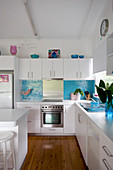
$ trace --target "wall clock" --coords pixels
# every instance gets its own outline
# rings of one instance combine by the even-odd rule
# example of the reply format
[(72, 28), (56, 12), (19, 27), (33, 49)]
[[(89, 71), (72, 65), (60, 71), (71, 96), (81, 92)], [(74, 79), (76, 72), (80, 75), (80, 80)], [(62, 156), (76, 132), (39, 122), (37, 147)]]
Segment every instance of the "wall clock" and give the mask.
[(100, 34), (101, 36), (105, 36), (108, 30), (109, 26), (109, 20), (108, 19), (104, 19), (101, 24), (100, 29)]

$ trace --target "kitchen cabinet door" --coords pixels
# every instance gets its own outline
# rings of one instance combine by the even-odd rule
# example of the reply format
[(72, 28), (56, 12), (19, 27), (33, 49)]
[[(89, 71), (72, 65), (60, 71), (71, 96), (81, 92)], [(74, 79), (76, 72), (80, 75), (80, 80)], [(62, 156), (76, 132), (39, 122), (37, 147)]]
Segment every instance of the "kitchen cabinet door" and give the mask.
[(30, 112), (28, 116), (28, 133), (40, 133), (41, 122), (40, 115), (40, 105), (25, 104), (19, 104), (18, 103), (17, 108), (26, 108), (30, 110)]
[(22, 59), (19, 59), (19, 79), (27, 79), (25, 80), (30, 79), (30, 59), (24, 59), (26, 58)]
[(43, 59), (42, 62), (42, 77), (45, 78), (52, 78), (53, 74), (52, 76), (52, 59)]
[(64, 115), (64, 133), (67, 133), (72, 134), (70, 133), (75, 133), (75, 106), (67, 105), (69, 106), (65, 106)]
[(31, 71), (30, 69), (31, 75), (31, 79), (36, 80), (34, 79), (39, 80), (41, 80), (42, 76), (41, 72), (41, 68), (42, 64), (41, 66), (42, 62), (41, 64), (41, 59), (31, 59)]
[(93, 124), (89, 122), (88, 125), (88, 168), (91, 170), (95, 170), (95, 169), (99, 170), (99, 159), (100, 155), (98, 154), (100, 154), (99, 149), (99, 133), (95, 126), (91, 125)]
[(107, 60), (106, 55), (107, 51), (106, 46), (106, 40), (102, 42), (93, 52), (93, 73), (98, 73), (99, 72), (106, 71), (106, 58)]
[(61, 59), (53, 59), (53, 66), (52, 64), (53, 68), (52, 70), (53, 74), (53, 78), (63, 78), (63, 60)]
[(78, 70), (78, 76), (80, 79), (83, 78), (87, 78), (91, 76), (93, 71), (93, 62), (92, 61), (94, 60), (90, 59), (80, 59), (79, 62), (79, 67), (78, 65), (79, 69), (78, 67), (79, 72)]
[(3, 55), (5, 56), (0, 56), (0, 70), (14, 70), (15, 68), (15, 60), (16, 56), (12, 56), (8, 55), (10, 56), (5, 55), (7, 56)]
[(107, 170), (107, 168), (111, 170), (113, 170), (113, 143), (106, 135), (101, 133), (100, 140), (100, 170)]
[(76, 108), (75, 119), (75, 132), (78, 142), (80, 146), (81, 151), (84, 158), (86, 165), (87, 163), (87, 120), (84, 116), (82, 112)]
[(76, 59), (64, 59), (64, 79), (67, 80), (74, 80), (78, 78), (78, 60)]

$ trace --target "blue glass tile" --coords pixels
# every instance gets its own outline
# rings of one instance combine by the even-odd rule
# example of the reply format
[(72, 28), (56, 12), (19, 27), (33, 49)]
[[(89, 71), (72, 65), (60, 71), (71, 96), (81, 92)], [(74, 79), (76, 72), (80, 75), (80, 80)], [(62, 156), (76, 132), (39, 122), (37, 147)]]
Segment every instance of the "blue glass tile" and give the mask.
[(32, 89), (32, 92), (30, 94), (26, 95), (22, 95), (22, 100), (33, 101), (41, 101), (43, 97), (43, 84), (42, 80), (36, 80), (38, 81), (30, 80), (31, 81), (27, 80), (23, 80), (22, 83), (22, 89), (23, 91), (27, 91), (28, 89)]
[[(79, 88), (84, 92), (85, 91), (89, 91), (90, 95), (92, 96), (90, 97), (93, 97), (93, 93), (95, 93), (95, 80), (64, 80), (64, 100), (70, 100), (71, 98), (71, 93), (72, 93), (78, 88)], [(85, 99), (85, 95), (83, 98), (81, 95), (81, 99)]]

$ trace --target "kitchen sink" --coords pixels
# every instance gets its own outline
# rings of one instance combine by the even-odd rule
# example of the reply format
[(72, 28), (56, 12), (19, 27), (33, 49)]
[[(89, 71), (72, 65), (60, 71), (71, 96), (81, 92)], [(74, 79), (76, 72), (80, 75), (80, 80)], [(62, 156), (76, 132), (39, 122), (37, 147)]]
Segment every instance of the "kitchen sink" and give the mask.
[(104, 112), (105, 110), (105, 104), (99, 104), (98, 107), (93, 107), (92, 108), (91, 103), (80, 103), (80, 104), (86, 111), (91, 112)]

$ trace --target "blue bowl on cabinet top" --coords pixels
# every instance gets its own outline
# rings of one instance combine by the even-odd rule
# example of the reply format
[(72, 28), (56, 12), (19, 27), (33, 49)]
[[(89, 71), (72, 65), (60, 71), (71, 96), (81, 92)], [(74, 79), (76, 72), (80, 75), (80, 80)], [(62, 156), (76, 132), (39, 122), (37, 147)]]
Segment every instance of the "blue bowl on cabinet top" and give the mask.
[(31, 58), (39, 58), (39, 55), (35, 54), (33, 54), (29, 56), (31, 56)]
[(76, 54), (74, 55), (75, 54), (71, 55), (71, 58), (78, 58), (79, 55)]
[(84, 58), (84, 55), (79, 55), (79, 58)]

